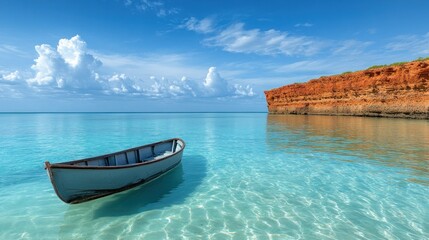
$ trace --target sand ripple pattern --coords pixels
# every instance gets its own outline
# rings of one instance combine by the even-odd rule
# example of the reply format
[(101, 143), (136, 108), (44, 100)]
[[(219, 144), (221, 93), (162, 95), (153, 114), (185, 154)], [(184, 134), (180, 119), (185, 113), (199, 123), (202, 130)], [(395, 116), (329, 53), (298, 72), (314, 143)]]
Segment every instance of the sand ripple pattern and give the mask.
[[(301, 115), (301, 125), (294, 119), (274, 121), (263, 114), (228, 114), (112, 115), (48, 116), (19, 119), (13, 124), (21, 124), (24, 128), (10, 126), (0, 130), (24, 141), (25, 145), (16, 140), (8, 142), (8, 149), (0, 149), (0, 161), (22, 161), (29, 152), (28, 165), (20, 164), (14, 169), (2, 169), (0, 204), (0, 239), (371, 239), (429, 239), (429, 176), (425, 170), (428, 165), (425, 130), (429, 133), (429, 123), (416, 121), (419, 130), (407, 129), (406, 134), (413, 135), (413, 140), (399, 134), (395, 144), (382, 144), (393, 141), (388, 134), (373, 138), (358, 133), (348, 134), (345, 126), (336, 124), (332, 127), (313, 125)], [(136, 132), (147, 133), (148, 139), (166, 138), (173, 131), (188, 142), (182, 164), (169, 174), (148, 184), (126, 192), (78, 205), (65, 205), (57, 199), (42, 170), (40, 159), (54, 159), (64, 155), (77, 156), (84, 155), (87, 151), (102, 152), (107, 149), (138, 145), (142, 139), (129, 138)], [(379, 125), (388, 130), (390, 125), (383, 120)], [(34, 151), (27, 147), (31, 141), (36, 142)], [(114, 129), (114, 136), (105, 133), (105, 129)], [(57, 144), (68, 146), (62, 149), (52, 148)], [(398, 125), (398, 120), (392, 120), (392, 128)], [(0, 138), (0, 146), (4, 146), (6, 140)], [(80, 139), (87, 139), (83, 146)], [(72, 137), (63, 138), (67, 133)], [(365, 125), (373, 124), (375, 119)]]

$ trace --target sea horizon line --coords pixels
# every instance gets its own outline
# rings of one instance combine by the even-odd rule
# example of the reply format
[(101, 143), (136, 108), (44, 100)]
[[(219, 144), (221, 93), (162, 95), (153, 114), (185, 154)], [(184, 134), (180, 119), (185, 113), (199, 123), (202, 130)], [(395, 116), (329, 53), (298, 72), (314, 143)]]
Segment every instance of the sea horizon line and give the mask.
[(147, 112), (141, 111), (93, 111), (95, 112), (89, 111), (63, 111), (65, 112), (59, 111), (33, 111), (5, 112), (1, 112), (0, 110), (0, 114), (72, 114), (79, 113), (98, 114), (115, 113), (119, 114), (128, 113), (136, 114), (149, 113), (166, 113), (164, 114), (173, 113), (269, 113), (266, 111), (209, 111), (205, 112), (201, 111), (187, 111), (167, 112), (163, 112), (149, 111)]

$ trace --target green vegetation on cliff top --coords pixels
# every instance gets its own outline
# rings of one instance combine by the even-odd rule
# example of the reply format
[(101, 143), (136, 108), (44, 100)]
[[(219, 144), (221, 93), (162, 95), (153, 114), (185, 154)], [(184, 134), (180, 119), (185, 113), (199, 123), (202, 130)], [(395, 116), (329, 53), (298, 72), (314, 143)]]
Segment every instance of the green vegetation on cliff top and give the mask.
[[(372, 69), (384, 67), (394, 66), (398, 66), (403, 65), (409, 62), (396, 62), (388, 65), (374, 65), (368, 68), (367, 69), (367, 70)], [(429, 60), (429, 57), (424, 57), (426, 58), (420, 57), (415, 60), (414, 60), (410, 62), (417, 61), (422, 61)]]
[[(374, 69), (379, 68), (393, 66), (398, 66), (403, 65), (409, 62), (395, 62), (395, 63), (388, 64), (384, 65), (374, 65), (367, 68), (366, 70)], [(429, 57), (420, 57), (412, 61), (410, 61), (410, 62), (419, 61), (424, 61), (429, 60)], [(337, 75), (342, 75), (346, 74), (353, 73), (352, 71), (346, 71), (342, 73)]]

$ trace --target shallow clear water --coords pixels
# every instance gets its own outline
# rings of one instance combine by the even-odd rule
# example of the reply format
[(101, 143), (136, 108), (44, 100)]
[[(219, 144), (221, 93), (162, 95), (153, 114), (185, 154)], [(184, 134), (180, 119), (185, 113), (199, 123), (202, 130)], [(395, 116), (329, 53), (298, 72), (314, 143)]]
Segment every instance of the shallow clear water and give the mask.
[[(271, 116), (261, 113), (176, 113), (154, 114), (0, 114), (0, 239), (243, 239), (429, 239), (429, 121), (415, 120), (314, 116)], [(152, 182), (129, 191), (78, 205), (66, 205), (57, 198), (43, 168), (43, 161), (58, 162), (103, 154), (172, 137), (182, 137), (187, 144), (181, 165), (170, 173)]]

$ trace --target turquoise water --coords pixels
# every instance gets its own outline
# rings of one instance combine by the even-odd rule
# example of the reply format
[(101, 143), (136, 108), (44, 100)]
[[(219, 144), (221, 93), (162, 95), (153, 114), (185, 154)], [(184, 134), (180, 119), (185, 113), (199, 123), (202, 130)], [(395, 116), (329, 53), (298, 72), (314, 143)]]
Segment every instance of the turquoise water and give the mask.
[[(314, 116), (269, 116), (263, 113), (195, 113), (135, 114), (0, 114), (0, 235), (0, 239), (429, 239), (429, 121), (415, 120)], [(182, 137), (187, 143), (182, 164), (172, 172), (152, 182), (129, 191), (78, 205), (66, 205), (57, 198), (43, 168), (43, 161), (58, 162), (97, 155), (172, 137)]]

